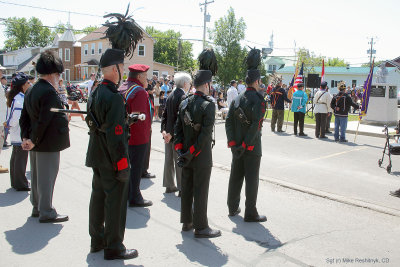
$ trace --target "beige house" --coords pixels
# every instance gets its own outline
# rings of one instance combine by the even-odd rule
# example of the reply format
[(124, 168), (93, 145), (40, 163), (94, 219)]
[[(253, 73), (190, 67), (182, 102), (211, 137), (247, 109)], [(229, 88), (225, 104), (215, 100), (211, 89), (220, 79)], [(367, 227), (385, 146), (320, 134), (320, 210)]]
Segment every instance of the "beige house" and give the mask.
[[(80, 77), (82, 80), (88, 79), (91, 73), (96, 73), (98, 69), (98, 64), (102, 54), (107, 49), (112, 47), (107, 39), (102, 39), (105, 35), (106, 27), (102, 26), (78, 41), (81, 43), (81, 61), (82, 63), (77, 66)], [(148, 33), (143, 30), (144, 34), (144, 37), (142, 41), (138, 43), (133, 55), (132, 58), (126, 57), (124, 61), (124, 77), (129, 73), (128, 67), (133, 64), (144, 64), (150, 66), (148, 73), (149, 80), (153, 74), (160, 76), (174, 75), (174, 67), (172, 66), (156, 62), (153, 61), (154, 45), (155, 41)]]

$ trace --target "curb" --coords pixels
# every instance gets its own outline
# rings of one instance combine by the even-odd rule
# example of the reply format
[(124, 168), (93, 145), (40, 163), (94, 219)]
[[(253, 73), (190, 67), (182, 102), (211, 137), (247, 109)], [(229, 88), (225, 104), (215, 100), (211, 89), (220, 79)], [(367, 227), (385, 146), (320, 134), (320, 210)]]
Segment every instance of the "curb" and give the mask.
[[(292, 183), (270, 177), (260, 176), (260, 180), (269, 183), (282, 187), (300, 192), (327, 199), (341, 203), (357, 207), (362, 208), (381, 213), (397, 217), (400, 217), (400, 210), (390, 208), (359, 200), (323, 191), (318, 190)], [(231, 167), (216, 163), (213, 163), (213, 167), (230, 173)], [(156, 147), (152, 146), (151, 150), (162, 153), (165, 153), (163, 149)]]
[[(368, 132), (358, 131), (358, 135), (368, 136), (371, 137), (386, 138), (386, 136), (385, 134), (377, 133)], [(315, 125), (313, 124), (304, 124), (305, 129), (306, 128), (315, 129)], [(354, 130), (346, 130), (346, 133), (352, 134), (356, 134), (356, 131)], [(265, 122), (271, 122), (271, 119), (264, 119)], [(289, 126), (290, 124), (292, 127), (294, 123), (292, 122), (287, 122)]]

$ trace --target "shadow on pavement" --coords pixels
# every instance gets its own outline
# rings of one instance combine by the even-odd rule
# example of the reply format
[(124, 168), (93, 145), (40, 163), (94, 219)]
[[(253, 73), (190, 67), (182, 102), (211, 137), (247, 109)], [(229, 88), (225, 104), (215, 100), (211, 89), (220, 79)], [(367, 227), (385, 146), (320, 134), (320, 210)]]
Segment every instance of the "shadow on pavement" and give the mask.
[[(114, 260), (110, 261), (108, 260), (104, 260), (104, 254), (102, 250), (101, 252), (95, 253), (89, 253), (87, 256), (86, 261), (88, 265), (89, 266), (93, 267), (106, 266), (124, 266), (139, 267), (143, 267), (143, 265), (126, 264), (124, 261), (125, 260)], [(132, 260), (127, 260), (130, 261), (135, 261), (135, 259), (130, 259)], [(137, 257), (140, 257), (140, 253), (139, 251), (139, 256)]]
[(18, 254), (29, 254), (34, 253), (41, 250), (46, 247), (50, 240), (59, 235), (61, 230), (64, 226), (61, 224), (40, 224), (36, 218), (29, 217), (24, 225), (13, 230), (5, 231), (5, 235), (8, 242), (12, 247), (12, 251)]
[(147, 222), (149, 221), (150, 217), (150, 211), (148, 208), (136, 207), (134, 208), (128, 208), (127, 213), (126, 224), (126, 228), (129, 229), (138, 229), (147, 227)]
[(5, 193), (0, 193), (0, 207), (5, 207), (14, 205), (22, 201), (28, 197), (29, 195), (29, 193), (25, 191), (17, 191), (11, 188), (8, 188)]
[(182, 232), (182, 244), (176, 245), (177, 249), (187, 257), (191, 262), (200, 264), (206, 266), (222, 266), (226, 264), (228, 259), (228, 255), (223, 253), (219, 247), (218, 247), (208, 239), (200, 239), (194, 238), (193, 232)]
[(174, 193), (163, 193), (164, 197), (161, 201), (167, 205), (168, 207), (173, 209), (179, 212), (180, 212), (181, 202), (181, 198), (176, 196), (176, 194)]
[(284, 245), (281, 241), (273, 236), (268, 229), (265, 228), (262, 223), (252, 223), (244, 222), (243, 217), (239, 216), (235, 216), (233, 217), (229, 217), (231, 221), (235, 223), (236, 227), (232, 229), (232, 232), (243, 236), (247, 241), (254, 242), (260, 246), (266, 248), (267, 251), (274, 250)]
[(148, 188), (154, 184), (155, 183), (151, 180), (153, 179), (147, 179), (141, 178), (140, 185), (140, 189), (143, 190), (147, 189)]

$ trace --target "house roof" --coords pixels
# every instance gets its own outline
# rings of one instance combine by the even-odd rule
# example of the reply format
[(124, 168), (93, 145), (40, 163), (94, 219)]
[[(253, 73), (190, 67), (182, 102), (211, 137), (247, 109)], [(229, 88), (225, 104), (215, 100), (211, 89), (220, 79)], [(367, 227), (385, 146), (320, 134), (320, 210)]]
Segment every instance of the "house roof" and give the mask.
[[(107, 27), (105, 26), (101, 26), (103, 27), (98, 28), (84, 37), (78, 40), (80, 42), (85, 42), (98, 40), (104, 37), (105, 37), (105, 32), (107, 29)], [(154, 39), (141, 27), (135, 21), (135, 25), (139, 27), (147, 37), (148, 37), (154, 41)]]
[(154, 61), (153, 60), (153, 64), (156, 64), (165, 66), (170, 67), (175, 69), (175, 67), (171, 65), (166, 64)]
[[(368, 75), (370, 68), (368, 67), (348, 67), (350, 68), (344, 67), (325, 67), (325, 74), (363, 74)], [(279, 70), (277, 70), (277, 73), (289, 73), (293, 74), (295, 71), (295, 66), (289, 66), (283, 68)], [(314, 72), (317, 73), (321, 73), (322, 69), (322, 67), (314, 67)], [(391, 67), (387, 67), (388, 71), (390, 71), (395, 68)], [(374, 67), (374, 72), (378, 71), (378, 67)]]
[(68, 42), (66, 41), (71, 42), (75, 42), (76, 40), (75, 36), (72, 30), (71, 29), (67, 29), (62, 35), (58, 41), (58, 42), (63, 41)]

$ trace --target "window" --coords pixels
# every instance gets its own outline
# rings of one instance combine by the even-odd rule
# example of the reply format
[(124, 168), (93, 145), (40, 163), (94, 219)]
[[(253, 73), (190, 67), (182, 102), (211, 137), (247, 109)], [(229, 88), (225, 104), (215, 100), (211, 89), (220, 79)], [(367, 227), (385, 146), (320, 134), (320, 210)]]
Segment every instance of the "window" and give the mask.
[(102, 42), (98, 43), (98, 54), (100, 55), (102, 52)]
[(91, 46), (91, 55), (94, 55), (95, 53), (95, 43), (92, 43)]
[(145, 56), (145, 45), (139, 45), (138, 50), (138, 55), (141, 56)]
[(62, 50), (60, 47), (59, 52), (59, 57), (62, 61), (63, 56), (62, 58)]
[(333, 80), (331, 80), (331, 88), (334, 88), (335, 86), (335, 81)]
[(158, 79), (159, 76), (159, 71), (158, 70), (154, 70), (153, 73), (154, 76), (155, 74)]
[(84, 47), (84, 55), (88, 55), (88, 44), (85, 44)]
[(277, 65), (269, 65), (268, 67), (268, 71), (272, 71), (270, 72), (275, 71), (276, 71)]
[(65, 61), (70, 61), (70, 49), (66, 48), (65, 51)]
[(66, 81), (70, 81), (70, 69), (65, 69), (65, 79)]

